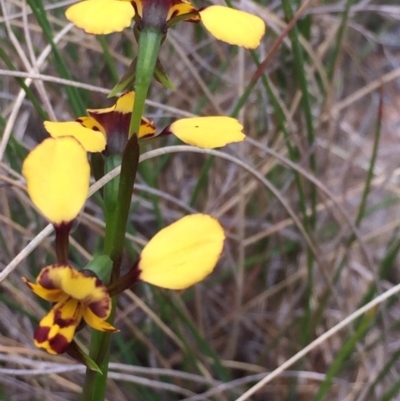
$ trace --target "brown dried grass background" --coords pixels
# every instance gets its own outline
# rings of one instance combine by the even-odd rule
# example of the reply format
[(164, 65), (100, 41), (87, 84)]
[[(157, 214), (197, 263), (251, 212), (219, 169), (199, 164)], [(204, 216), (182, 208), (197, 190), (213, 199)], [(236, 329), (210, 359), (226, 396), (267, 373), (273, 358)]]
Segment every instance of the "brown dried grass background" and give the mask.
[[(369, 288), (375, 287), (375, 297), (399, 283), (397, 250), (389, 257), (399, 241), (400, 210), (399, 205), (400, 54), (399, 5), (388, 1), (358, 1), (351, 10), (333, 81), (329, 82), (326, 72), (343, 16), (344, 2), (313, 1), (304, 14), (312, 18), (310, 40), (300, 39), (306, 54), (305, 71), (311, 96), (315, 135), (315, 144), (308, 143), (300, 90), (293, 71), (293, 55), (287, 35), (265, 69), (284, 114), (290, 142), (299, 150), (299, 159), (295, 164), (305, 188), (306, 206), (310, 208), (311, 180), (317, 183), (318, 202), (315, 228), (308, 237), (317, 254), (311, 282), (309, 337), (305, 336), (308, 242), (282, 203), (288, 205), (304, 229), (298, 190), (279, 119), (260, 80), (239, 115), (249, 139), (245, 143), (221, 149), (238, 163), (216, 157), (193, 205), (189, 205), (208, 155), (180, 151), (162, 164), (160, 156), (143, 163), (134, 196), (129, 241), (135, 250), (160, 228), (194, 209), (219, 217), (229, 236), (224, 254), (215, 273), (203, 283), (183, 293), (164, 291), (140, 285), (120, 298), (116, 324), (122, 330), (114, 344), (107, 400), (237, 400), (248, 388), (360, 307)], [(111, 104), (106, 95), (115, 82), (99, 39), (68, 26), (62, 11), (74, 1), (45, 2), (54, 38), (62, 31), (57, 46), (74, 81), (62, 80), (41, 27), (24, 1), (1, 0), (0, 46), (13, 63), (16, 73), (0, 60), (1, 91), (0, 178), (0, 271), (8, 273), (6, 266), (16, 267), (10, 274), (0, 276), (0, 400), (77, 400), (84, 371), (65, 356), (53, 357), (33, 347), (32, 335), (37, 323), (48, 307), (29, 292), (20, 280), (21, 274), (33, 278), (41, 268), (55, 260), (51, 233), (30, 254), (13, 261), (46, 225), (26, 195), (20, 169), (24, 153), (45, 137), (41, 117), (24, 94), (13, 74), (25, 79), (51, 120), (76, 119), (65, 92), (68, 84), (83, 88), (85, 107), (100, 107)], [(172, 119), (188, 115), (229, 115), (256, 69), (249, 52), (224, 45), (190, 24), (181, 24), (169, 33), (160, 57), (177, 89), (172, 93), (156, 83), (152, 87), (147, 114), (162, 128)], [(337, 370), (323, 400), (397, 400), (399, 362), (398, 297), (393, 298), (368, 314), (372, 323)], [(326, 340), (246, 400), (313, 400), (337, 357), (358, 328), (353, 322)], [(80, 218), (71, 238), (71, 259), (82, 266), (98, 248), (103, 229), (101, 208), (96, 200), (90, 200)], [(286, 26), (280, 0), (263, 3), (243, 0), (236, 5), (262, 17), (269, 29), (257, 54), (262, 61)], [(128, 31), (103, 38), (120, 76), (128, 64), (133, 35)], [(378, 118), (381, 122), (379, 147), (365, 213), (354, 240), (353, 228), (368, 175)], [(277, 188), (279, 200), (255, 177), (255, 170)], [(318, 164), (315, 174), (310, 170), (308, 158), (313, 151)], [(84, 329), (77, 338), (88, 345), (89, 330)], [(337, 279), (333, 278), (341, 263), (343, 267)], [(378, 268), (387, 267), (387, 274), (381, 275)], [(254, 169), (246, 172), (239, 163)]]

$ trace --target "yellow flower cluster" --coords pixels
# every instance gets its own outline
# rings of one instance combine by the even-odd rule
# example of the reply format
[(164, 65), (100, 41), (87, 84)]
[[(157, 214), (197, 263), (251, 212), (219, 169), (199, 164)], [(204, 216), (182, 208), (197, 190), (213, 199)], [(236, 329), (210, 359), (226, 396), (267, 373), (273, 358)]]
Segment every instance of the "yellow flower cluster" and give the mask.
[[(41, 321), (34, 335), (35, 344), (53, 354), (67, 352), (82, 321), (98, 331), (117, 331), (108, 321), (112, 307), (111, 297), (127, 288), (137, 281), (143, 281), (163, 288), (181, 290), (201, 281), (212, 272), (222, 252), (225, 236), (223, 228), (215, 218), (204, 214), (195, 214), (184, 217), (158, 232), (147, 244), (127, 275), (109, 284), (104, 283), (94, 274), (84, 270), (77, 270), (68, 263), (67, 251), (61, 252), (57, 263), (43, 268), (34, 283), (22, 278), (29, 288), (40, 297), (53, 303), (53, 307)], [(129, 132), (135, 100), (135, 92), (131, 91), (121, 95), (113, 106), (100, 109), (87, 109), (87, 115), (79, 117), (75, 121), (57, 122), (45, 121), (44, 126), (50, 136), (30, 152), (23, 164), (22, 172), (27, 182), (27, 190), (34, 204), (47, 219), (51, 221), (59, 234), (64, 230), (60, 247), (68, 243), (68, 235), (72, 222), (83, 208), (88, 195), (91, 174), (88, 153), (99, 152), (105, 157), (122, 154), (129, 140)], [(265, 30), (264, 22), (254, 15), (222, 6), (213, 6), (197, 9), (187, 0), (84, 0), (68, 8), (65, 16), (77, 26), (92, 34), (105, 34), (122, 31), (134, 21), (138, 30), (148, 27), (161, 30), (163, 34), (178, 21), (201, 22), (214, 37), (228, 43), (253, 48), (259, 45)], [(137, 141), (144, 142), (172, 134), (187, 144), (202, 148), (215, 148), (244, 140), (243, 127), (236, 119), (222, 116), (182, 118), (161, 129), (157, 129), (154, 122), (142, 116)]]

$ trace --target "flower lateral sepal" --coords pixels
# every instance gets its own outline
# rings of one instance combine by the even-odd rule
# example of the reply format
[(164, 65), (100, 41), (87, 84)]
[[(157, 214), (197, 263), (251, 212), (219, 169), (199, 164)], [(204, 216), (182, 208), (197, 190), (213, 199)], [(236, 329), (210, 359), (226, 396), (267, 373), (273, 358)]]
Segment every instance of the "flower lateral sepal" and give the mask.
[(138, 280), (166, 289), (183, 290), (201, 281), (213, 271), (219, 259), (223, 249), (225, 238), (224, 230), (218, 220), (209, 215), (201, 214), (192, 214), (184, 217), (159, 231), (147, 244), (141, 252), (136, 268), (139, 273)]
[(114, 332), (118, 330), (106, 322), (111, 312), (111, 298), (101, 280), (96, 277), (90, 277), (68, 265), (51, 265), (42, 269), (34, 284), (25, 278), (22, 279), (34, 293), (44, 299), (54, 303), (53, 307), (41, 321), (34, 335), (34, 342), (37, 347), (42, 348), (52, 354), (60, 354), (65, 353), (71, 343), (76, 332), (80, 327), (81, 320), (96, 330)]
[(162, 288), (174, 290), (183, 290), (201, 281), (213, 271), (223, 250), (225, 234), (221, 224), (213, 217), (203, 214), (192, 214), (184, 217), (161, 230), (149, 241), (142, 251), (138, 259), (127, 273), (107, 287), (111, 296), (117, 295), (134, 285), (139, 280)]
[(192, 117), (180, 119), (172, 123), (163, 130), (159, 135), (162, 136), (173, 134), (185, 143), (194, 146), (205, 149), (211, 149), (221, 147), (233, 143), (244, 141), (246, 137), (243, 131), (243, 127), (237, 119), (225, 116), (210, 116), (206, 117)]

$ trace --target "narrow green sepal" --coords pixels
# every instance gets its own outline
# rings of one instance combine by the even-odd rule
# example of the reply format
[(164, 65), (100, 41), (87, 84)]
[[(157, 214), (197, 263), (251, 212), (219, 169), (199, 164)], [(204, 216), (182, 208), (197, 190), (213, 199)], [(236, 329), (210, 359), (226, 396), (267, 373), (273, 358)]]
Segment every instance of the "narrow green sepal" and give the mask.
[(169, 78), (165, 71), (165, 70), (159, 59), (158, 59), (156, 63), (154, 74), (155, 79), (160, 83), (166, 87), (166, 88), (171, 90), (175, 90), (174, 84), (172, 82)]
[[(113, 88), (108, 95), (109, 98), (115, 96), (119, 93), (129, 90), (129, 86), (133, 85), (135, 81), (136, 75), (136, 69), (137, 59), (135, 58), (130, 65), (124, 74)], [(175, 90), (174, 85), (170, 79), (167, 75), (164, 68), (159, 59), (158, 59), (156, 63), (154, 74), (154, 78), (168, 89)]]
[(113, 265), (112, 261), (108, 255), (97, 255), (82, 269), (89, 270), (95, 273), (96, 276), (103, 282), (109, 282), (110, 277)]
[(136, 75), (136, 69), (137, 59), (135, 58), (129, 66), (124, 74), (110, 92), (107, 97), (109, 98), (115, 96), (119, 93), (124, 91), (128, 89), (128, 87), (134, 83)]
[(87, 355), (78, 345), (75, 341), (72, 341), (72, 342), (68, 347), (66, 351), (67, 354), (72, 358), (85, 366), (89, 369), (98, 373), (102, 375), (103, 374), (101, 370), (94, 360)]

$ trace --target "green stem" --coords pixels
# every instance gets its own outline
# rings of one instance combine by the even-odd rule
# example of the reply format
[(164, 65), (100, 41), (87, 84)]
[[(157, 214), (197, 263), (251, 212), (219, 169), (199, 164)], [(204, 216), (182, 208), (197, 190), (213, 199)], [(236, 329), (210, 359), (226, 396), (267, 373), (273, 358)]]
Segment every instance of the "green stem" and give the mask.
[(150, 28), (145, 28), (140, 32), (138, 53), (136, 69), (135, 92), (135, 100), (129, 130), (129, 135), (138, 134), (144, 109), (145, 102), (154, 71), (158, 56), (161, 43), (164, 35), (160, 32)]
[[(153, 29), (145, 29), (140, 33), (138, 57), (136, 67), (136, 75), (135, 88), (136, 94), (129, 131), (129, 139), (122, 156), (120, 177), (108, 183), (104, 190), (106, 218), (105, 254), (109, 256), (113, 263), (113, 267), (110, 284), (119, 278), (119, 272), (125, 240), (125, 232), (130, 208), (132, 191), (137, 171), (140, 150), (137, 139), (147, 95), (157, 60), (163, 34)], [(82, 401), (103, 401), (105, 397), (110, 350), (111, 334), (93, 330), (89, 355), (101, 369), (102, 375), (87, 368), (82, 396)], [(120, 163), (120, 155), (109, 155), (105, 164), (106, 173)], [(113, 297), (112, 312), (107, 322), (113, 324), (116, 306), (116, 297)]]
[[(105, 188), (104, 195), (106, 214), (105, 254), (109, 256), (113, 263), (113, 268), (111, 276), (111, 283), (119, 278), (119, 272), (125, 240), (125, 232), (130, 208), (132, 192), (139, 160), (139, 147), (136, 135), (132, 136), (129, 140), (124, 150), (122, 157), (120, 179), (109, 182)], [(109, 358), (109, 354), (111, 334), (109, 333), (93, 330), (89, 355), (100, 368), (103, 374), (87, 369), (84, 383), (82, 401), (103, 401), (105, 396)], [(106, 172), (114, 167), (121, 159), (121, 155), (110, 155), (105, 162)], [(117, 298), (113, 296), (112, 311), (111, 315), (107, 321), (113, 325), (116, 306)]]

